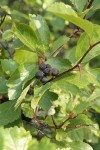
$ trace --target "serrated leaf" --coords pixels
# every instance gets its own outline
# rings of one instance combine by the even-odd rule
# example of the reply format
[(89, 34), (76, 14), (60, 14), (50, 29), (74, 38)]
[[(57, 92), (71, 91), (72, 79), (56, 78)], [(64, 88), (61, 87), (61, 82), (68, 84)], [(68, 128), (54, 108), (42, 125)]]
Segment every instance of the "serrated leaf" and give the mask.
[(46, 63), (50, 64), (52, 67), (53, 68), (54, 68), (58, 69), (60, 73), (66, 70), (71, 67), (71, 64), (69, 60), (58, 57), (51, 57), (53, 58), (49, 58)]
[(83, 124), (88, 125), (92, 125), (93, 122), (91, 122), (93, 121), (89, 119), (88, 116), (87, 116), (83, 114), (79, 114), (77, 117), (71, 120), (70, 121), (69, 126), (72, 126), (70, 127), (75, 126)]
[(41, 50), (43, 52), (44, 50), (44, 52), (48, 50), (50, 42), (50, 34), (49, 29), (46, 23), (46, 22), (42, 16), (38, 15), (37, 16), (35, 15), (30, 15), (32, 14), (29, 15), (30, 19), (30, 25), (34, 32), (38, 40), (37, 43), (37, 48)]
[[(28, 131), (24, 131), (26, 130), (22, 127), (19, 128), (16, 126), (12, 128), (2, 129), (3, 131), (2, 135), (3, 137), (4, 142), (2, 143), (3, 147), (4, 148), (0, 150), (7, 150), (5, 149), (12, 150), (20, 150), (18, 149), (22, 150), (25, 149), (23, 150), (28, 150), (32, 144), (32, 137)], [(37, 145), (37, 142), (38, 141), (34, 140), (34, 144), (36, 142)], [(1, 142), (1, 138), (0, 140)]]
[(7, 93), (7, 89), (8, 89), (6, 85), (7, 80), (3, 77), (0, 77), (0, 93)]
[(1, 62), (2, 68), (4, 72), (8, 75), (11, 75), (17, 68), (18, 67), (17, 63), (13, 60), (9, 59), (2, 59)]
[(47, 138), (44, 138), (35, 146), (34, 142), (32, 148), (32, 149), (28, 149), (31, 150), (33, 150), (33, 148), (34, 146), (34, 150), (41, 150), (40, 149), (41, 146), (41, 149), (46, 150), (49, 148), (49, 150), (56, 150), (57, 148), (56, 144), (49, 142), (51, 141)]
[(15, 105), (15, 101), (9, 101), (7, 102), (6, 102), (0, 105), (0, 125), (7, 125), (7, 124), (12, 122), (16, 120), (20, 117), (20, 109), (19, 107), (16, 111), (14, 105)]
[(21, 110), (22, 110), (24, 115), (29, 118), (33, 118), (34, 111), (30, 105), (30, 103), (22, 103), (21, 106)]
[(50, 87), (52, 83), (48, 83), (44, 85), (45, 86), (35, 88), (34, 92), (34, 96), (31, 102), (31, 106), (35, 111), (35, 109), (37, 106), (39, 101), (42, 96)]
[(84, 59), (82, 62), (83, 63), (87, 63), (92, 59), (99, 55), (100, 55), (100, 44), (99, 44), (93, 48)]
[(57, 94), (56, 94), (52, 92), (50, 92), (47, 90), (41, 97), (39, 101), (39, 106), (45, 110), (46, 111), (48, 111), (52, 105), (52, 102), (58, 98)]
[(3, 150), (4, 137), (4, 129), (0, 127), (0, 149)]
[(74, 113), (77, 114), (81, 113), (85, 110), (90, 108), (88, 107), (93, 107), (91, 106), (95, 103), (96, 99), (97, 101), (99, 97), (100, 99), (100, 89), (98, 88), (96, 89), (95, 89), (93, 93), (87, 98), (85, 98), (78, 103), (80, 104), (76, 105), (76, 107), (74, 109)]
[(76, 7), (78, 11), (82, 12), (84, 9), (85, 7), (86, 9), (86, 6), (87, 0), (80, 0), (82, 1), (78, 0), (70, 0), (75, 7)]
[(88, 18), (92, 16), (99, 8), (100, 10), (100, 1), (98, 0), (94, 0), (92, 3), (91, 9), (90, 10), (88, 14), (87, 15)]
[(94, 100), (100, 98), (100, 88), (96, 88), (87, 100), (89, 101), (89, 102)]
[(28, 85), (22, 92), (15, 105), (15, 108), (18, 108), (21, 104), (23, 100), (24, 100), (27, 93), (29, 89), (30, 85)]
[[(76, 51), (76, 60), (79, 60), (83, 55), (86, 51), (87, 49), (88, 51), (89, 46), (89, 42), (88, 35), (85, 33), (83, 33), (80, 37), (77, 44)], [(84, 43), (85, 43), (85, 44), (84, 45)]]
[(90, 143), (97, 143), (98, 142), (99, 132), (99, 128), (98, 124), (94, 124), (91, 126), (81, 126), (78, 128), (73, 128), (73, 131), (72, 128), (68, 128), (71, 130), (67, 131), (69, 130), (65, 131), (68, 132), (68, 137), (73, 141), (84, 141), (84, 140)]
[(100, 82), (99, 75), (99, 69), (91, 69), (87, 67), (85, 67), (83, 71), (82, 69), (82, 73), (80, 78), (80, 72), (76, 72), (72, 75), (68, 76), (66, 79), (66, 81), (75, 85), (80, 88), (83, 88), (90, 84), (90, 83), (95, 85), (100, 86), (99, 80)]
[(53, 4), (52, 3), (51, 7), (48, 8), (48, 11), (53, 13), (62, 18), (69, 21), (70, 22), (78, 26), (88, 33), (89, 35), (92, 34), (93, 30), (93, 24), (90, 22), (79, 17), (78, 16), (75, 11), (70, 7), (72, 6), (66, 5), (65, 4), (60, 2), (61, 3), (57, 3), (57, 2)]
[(31, 63), (36, 63), (38, 60), (37, 54), (23, 49), (22, 48), (18, 50), (17, 50), (14, 55), (14, 59), (18, 64)]
[(76, 142), (71, 142), (68, 144), (70, 149), (71, 150), (85, 150), (83, 149), (88, 150), (93, 150), (93, 148), (88, 144), (83, 142), (75, 141)]
[(14, 24), (12, 29), (17, 38), (21, 40), (20, 41), (30, 49), (30, 51), (36, 52), (36, 47), (37, 39), (35, 35), (33, 30), (27, 25), (23, 24), (16, 24), (15, 26)]
[(36, 66), (37, 65), (31, 64), (23, 64), (19, 66), (19, 67), (14, 73), (8, 81), (7, 84), (8, 88), (9, 86), (8, 91), (8, 95), (10, 100), (17, 99), (20, 95), (23, 90), (23, 84), (24, 84), (29, 80), (33, 78), (35, 74), (37, 69)]
[(5, 31), (2, 36), (2, 41), (9, 41), (13, 38), (13, 34), (10, 29), (9, 29)]
[[(81, 35), (78, 41), (76, 49), (76, 60), (79, 60), (84, 54), (88, 49), (90, 47), (90, 43), (92, 45), (99, 41), (100, 41), (100, 26), (98, 25), (94, 25), (94, 29), (93, 32), (90, 37), (85, 33), (81, 34)], [(100, 50), (98, 50), (100, 46), (100, 42), (99, 44), (92, 48), (91, 50), (83, 61), (84, 63), (86, 58), (88, 61), (89, 59), (94, 57), (100, 54), (98, 51)]]
[(96, 112), (100, 113), (100, 97), (96, 99), (93, 104), (92, 107)]
[(51, 85), (50, 90), (53, 91), (59, 91), (57, 90), (67, 92), (65, 91), (69, 92), (68, 91), (72, 93), (73, 95), (75, 95), (73, 94), (78, 95), (76, 94), (80, 92), (78, 87), (73, 84), (67, 82), (66, 79), (61, 79), (56, 81)]

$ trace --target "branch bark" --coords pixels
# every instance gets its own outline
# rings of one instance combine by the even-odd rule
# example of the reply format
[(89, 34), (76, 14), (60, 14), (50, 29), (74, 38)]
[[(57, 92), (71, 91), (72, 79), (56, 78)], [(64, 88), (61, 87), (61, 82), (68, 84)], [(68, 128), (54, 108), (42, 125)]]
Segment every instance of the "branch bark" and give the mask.
[(49, 80), (47, 81), (49, 82), (54, 80), (58, 78), (59, 77), (63, 76), (63, 75), (72, 71), (80, 65), (83, 60), (92, 49), (93, 48), (97, 45), (100, 44), (100, 41), (92, 45), (90, 45), (90, 47), (88, 49), (80, 59), (74, 66), (63, 72), (54, 78), (52, 78)]

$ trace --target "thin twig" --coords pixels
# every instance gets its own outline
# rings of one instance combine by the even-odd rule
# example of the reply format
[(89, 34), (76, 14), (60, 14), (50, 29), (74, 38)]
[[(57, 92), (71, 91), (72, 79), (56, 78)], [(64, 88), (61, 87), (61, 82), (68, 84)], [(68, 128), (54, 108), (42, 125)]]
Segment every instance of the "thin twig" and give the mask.
[(53, 116), (51, 116), (52, 118), (53, 123), (55, 127), (56, 130), (57, 128), (57, 126), (54, 120)]
[[(63, 46), (65, 45), (63, 43), (54, 53), (53, 52), (51, 56), (53, 57), (57, 57), (55, 56), (61, 51)], [(76, 34), (77, 36), (79, 31), (80, 33), (80, 28), (76, 28), (78, 29), (74, 30), (74, 33), (69, 36), (70, 39), (74, 37)]]
[(57, 129), (60, 129), (65, 123), (71, 119), (73, 119), (77, 117), (74, 113), (70, 113), (68, 118), (61, 123), (61, 124), (57, 126)]
[(89, 4), (87, 5), (87, 9), (89, 9), (91, 7), (94, 0), (90, 0)]
[(1, 18), (0, 27), (2, 25), (6, 17), (6, 15), (5, 13), (2, 20)]
[(58, 78), (59, 77), (60, 77), (66, 74), (67, 73), (71, 72), (72, 71), (79, 66), (79, 63), (80, 65), (84, 58), (85, 58), (92, 48), (93, 48), (97, 45), (100, 44), (100, 41), (92, 45), (90, 45), (90, 47), (88, 49), (80, 59), (77, 63), (77, 64), (65, 71), (60, 74), (54, 78), (52, 78), (49, 80), (47, 81), (49, 82)]

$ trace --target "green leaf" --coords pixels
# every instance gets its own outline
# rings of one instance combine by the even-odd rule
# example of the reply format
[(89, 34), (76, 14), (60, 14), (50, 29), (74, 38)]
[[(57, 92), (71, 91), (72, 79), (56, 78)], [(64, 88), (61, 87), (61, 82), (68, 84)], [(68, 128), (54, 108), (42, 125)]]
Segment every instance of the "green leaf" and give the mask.
[[(80, 37), (77, 44), (76, 51), (76, 60), (79, 60), (83, 55), (86, 51), (87, 49), (88, 51), (89, 46), (89, 42), (88, 35), (85, 33), (83, 33)], [(84, 45), (84, 43), (85, 43), (85, 44)]]
[(53, 58), (49, 58), (46, 63), (50, 64), (52, 67), (53, 68), (54, 68), (58, 69), (60, 73), (70, 68), (71, 66), (71, 64), (69, 60), (58, 57), (51, 57)]
[(42, 96), (39, 101), (39, 106), (45, 110), (46, 111), (48, 111), (52, 105), (52, 102), (58, 98), (57, 94), (56, 94), (52, 92), (50, 92), (47, 90)]
[(0, 125), (7, 125), (7, 124), (12, 122), (16, 120), (20, 117), (20, 109), (19, 107), (16, 111), (14, 107), (15, 104), (15, 101), (10, 101), (6, 102), (0, 105)]
[(30, 105), (30, 103), (22, 103), (21, 106), (21, 110), (22, 110), (24, 115), (29, 118), (33, 118), (34, 111)]
[(95, 100), (92, 106), (92, 107), (96, 112), (100, 113), (100, 96), (99, 98)]
[(36, 146), (35, 141), (32, 146), (29, 150), (33, 150), (33, 146), (34, 148), (34, 150), (40, 150), (40, 148), (41, 146), (41, 149), (46, 150), (49, 148), (49, 150), (56, 150), (57, 148), (57, 146), (53, 143), (51, 143), (50, 139), (46, 138), (41, 138), (43, 139), (39, 142), (38, 143)]
[(7, 84), (8, 88), (9, 87), (8, 91), (8, 95), (10, 100), (17, 99), (20, 95), (23, 90), (23, 85), (29, 80), (33, 78), (34, 78), (34, 76), (36, 72), (37, 68), (36, 70), (36, 65), (32, 64), (23, 64), (19, 66), (19, 67), (14, 73), (8, 81)]
[(91, 17), (99, 8), (100, 10), (100, 1), (98, 0), (94, 0), (92, 4), (91, 8), (88, 14), (87, 13), (87, 18)]
[(92, 5), (94, 10), (100, 9), (100, 1), (98, 0), (94, 0), (96, 1), (93, 1)]
[(79, 17), (78, 16), (75, 11), (70, 7), (72, 6), (66, 5), (65, 4), (60, 2), (61, 3), (57, 3), (57, 2), (53, 4), (52, 3), (51, 7), (48, 8), (48, 12), (49, 11), (66, 20), (67, 20), (72, 23), (78, 26), (88, 33), (89, 35), (92, 34), (93, 30), (93, 24), (90, 22)]
[(69, 40), (70, 39), (66, 36), (64, 35), (60, 37), (55, 41), (54, 40), (53, 46), (52, 44), (48, 52), (49, 57), (57, 53), (58, 51), (59, 53), (59, 50), (61, 47), (62, 46), (68, 42)]
[[(16, 150), (14, 149), (18, 150), (20, 149), (21, 150), (29, 150), (30, 146), (31, 146), (33, 141), (32, 142), (32, 137), (29, 132), (30, 131), (24, 131), (26, 130), (22, 127), (19, 128), (16, 126), (12, 128), (0, 129), (0, 134), (2, 130), (2, 134), (4, 142), (2, 143), (3, 147), (4, 148), (0, 150)], [(37, 142), (34, 138), (34, 143), (38, 144), (37, 143)], [(1, 137), (0, 140), (1, 142)]]
[(18, 66), (16, 62), (14, 60), (8, 59), (10, 60), (6, 59), (2, 59), (1, 62), (2, 68), (4, 72), (8, 75), (10, 75), (16, 70)]
[(4, 129), (0, 127), (0, 150), (3, 150), (4, 138)]
[(69, 128), (68, 128), (66, 132), (68, 133), (68, 137), (73, 141), (82, 141), (80, 142), (85, 141), (86, 141), (90, 143), (97, 143), (98, 142), (99, 132), (99, 127), (97, 123), (96, 125), (95, 121), (92, 125), (88, 126), (80, 126), (76, 128), (75, 127)]
[[(76, 60), (79, 60), (88, 49), (90, 47), (90, 43), (91, 45), (96, 43), (96, 42), (100, 41), (100, 26), (96, 25), (94, 25), (94, 29), (92, 35), (91, 33), (91, 37), (90, 37), (85, 33), (81, 34), (81, 35), (78, 41), (76, 49)], [(87, 59), (87, 60), (96, 56), (99, 54), (98, 50), (100, 46), (100, 44), (97, 45), (91, 49), (91, 50), (87, 56), (85, 57), (88, 57), (84, 59)], [(84, 60), (82, 61), (86, 62)]]
[(35, 109), (37, 106), (39, 101), (43, 95), (50, 87), (52, 83), (48, 83), (44, 85), (45, 86), (35, 88), (34, 92), (34, 96), (31, 102), (31, 106), (35, 111)]
[(36, 2), (36, 0), (24, 0), (24, 1), (28, 6), (33, 7)]
[(74, 97), (79, 93), (79, 89), (74, 85), (73, 84), (69, 84), (69, 83), (65, 81), (67, 80), (62, 79), (60, 80), (55, 82), (51, 85), (50, 90), (50, 91), (55, 93), (59, 96), (58, 97), (55, 101), (52, 102), (54, 106), (59, 108), (60, 111), (59, 116), (64, 115), (62, 116), (66, 116), (66, 113), (70, 113), (72, 110), (73, 112), (73, 110), (75, 103), (73, 99), (73, 97)]
[(30, 25), (34, 32), (38, 40), (37, 44), (37, 48), (41, 50), (43, 52), (44, 50), (44, 52), (48, 50), (50, 42), (50, 34), (49, 29), (46, 23), (46, 22), (42, 16), (38, 15), (37, 16), (35, 15), (30, 15), (32, 14), (29, 15), (30, 19)]
[(88, 108), (90, 103), (86, 101), (82, 101), (81, 99), (81, 101), (74, 109), (74, 113), (77, 114), (81, 113)]
[(82, 72), (81, 76), (80, 77), (80, 72), (79, 71), (75, 71), (72, 75), (68, 76), (66, 79), (67, 82), (75, 85), (80, 88), (86, 88), (90, 83), (95, 85), (100, 86), (100, 82), (99, 84), (100, 80), (99, 78), (100, 72), (99, 74), (99, 69), (94, 70), (96, 69), (90, 69), (87, 65)]
[(87, 0), (80, 0), (82, 1), (78, 0), (71, 0), (73, 5), (77, 8), (78, 11), (82, 12), (84, 9), (85, 8), (86, 9)]
[(96, 101), (97, 100), (100, 98), (100, 89), (98, 88), (96, 89), (95, 89), (93, 93), (87, 98), (87, 97), (82, 99), (76, 106), (73, 111), (74, 111), (75, 115), (76, 114), (82, 113), (84, 110), (88, 109), (93, 106), (93, 105)]
[(9, 28), (7, 31), (6, 29), (5, 33), (4, 31), (2, 37), (2, 41), (9, 41), (13, 38), (13, 34)]
[(30, 85), (28, 85), (22, 92), (15, 105), (15, 108), (18, 108), (21, 104), (23, 101), (24, 99), (25, 101), (25, 97), (29, 89)]
[(87, 63), (92, 59), (99, 55), (100, 55), (100, 44), (99, 44), (93, 48), (92, 49), (84, 59), (82, 62), (83, 63)]
[(17, 50), (14, 55), (14, 59), (18, 64), (31, 63), (36, 63), (38, 60), (37, 54), (23, 49), (22, 48), (18, 50)]
[(58, 80), (52, 83), (51, 88), (50, 86), (50, 90), (54, 92), (55, 91), (62, 91), (66, 93), (66, 92), (70, 92), (74, 95), (78, 95), (76, 94), (80, 92), (78, 87), (73, 84), (67, 82), (66, 79), (61, 79), (59, 80)]
[(36, 52), (34, 51), (36, 51), (36, 47), (37, 39), (35, 35), (33, 30), (27, 25), (23, 24), (15, 24), (17, 25), (14, 24), (12, 29), (17, 38), (21, 40), (20, 41), (30, 49), (30, 51)]
[(90, 102), (96, 99), (100, 98), (100, 88), (96, 88), (87, 100)]
[(71, 127), (83, 124), (88, 125), (92, 125), (94, 123), (88, 118), (89, 117), (83, 114), (79, 114), (77, 117), (71, 120), (70, 121), (69, 126), (71, 126)]
[(93, 150), (91, 146), (89, 144), (82, 142), (76, 141), (74, 142), (70, 142), (68, 145), (70, 149), (71, 150)]
[(6, 85), (6, 81), (7, 82), (5, 78), (4, 77), (0, 77), (0, 93), (7, 93), (7, 89), (8, 89)]

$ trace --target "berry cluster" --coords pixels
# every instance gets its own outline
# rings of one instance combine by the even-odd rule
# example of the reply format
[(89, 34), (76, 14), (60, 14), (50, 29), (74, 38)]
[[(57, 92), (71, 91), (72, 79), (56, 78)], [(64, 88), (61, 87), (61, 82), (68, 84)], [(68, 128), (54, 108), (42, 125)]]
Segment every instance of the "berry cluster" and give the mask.
[(55, 68), (52, 68), (50, 64), (46, 64), (42, 62), (42, 63), (39, 64), (39, 71), (36, 72), (35, 77), (41, 81), (42, 83), (46, 83), (47, 81), (47, 76), (51, 76), (54, 77), (58, 75), (59, 74), (59, 70)]

